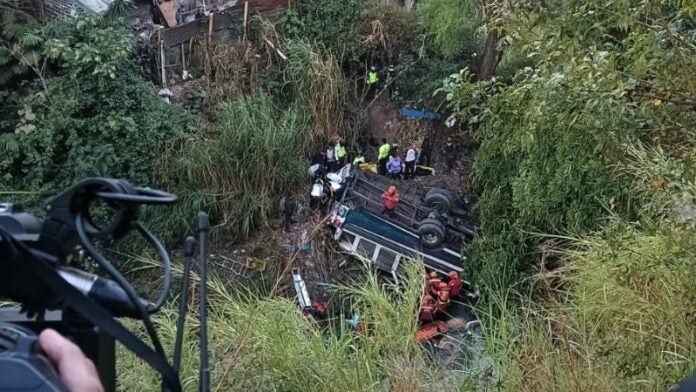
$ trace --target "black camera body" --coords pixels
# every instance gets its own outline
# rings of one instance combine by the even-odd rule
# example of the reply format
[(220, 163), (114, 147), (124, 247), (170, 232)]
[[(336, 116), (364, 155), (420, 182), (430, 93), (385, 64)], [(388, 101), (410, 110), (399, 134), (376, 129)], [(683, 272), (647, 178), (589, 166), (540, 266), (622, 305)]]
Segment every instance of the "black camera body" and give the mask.
[[(36, 340), (39, 333), (46, 328), (52, 328), (73, 341), (95, 365), (105, 392), (116, 392), (115, 342), (113, 337), (100, 331), (77, 316), (58, 310), (44, 312), (42, 321), (34, 317), (30, 317), (18, 307), (0, 308), (0, 391), (65, 391), (60, 387), (55, 388), (56, 376), (55, 371), (52, 367), (48, 370), (43, 366), (37, 366), (41, 374), (36, 377), (26, 377), (34, 373), (20, 372), (13, 369), (19, 364), (28, 368), (38, 363), (45, 364), (46, 358), (36, 346)], [(27, 344), (14, 345), (11, 337), (17, 335), (14, 329), (19, 329), (24, 340), (32, 344), (27, 351)], [(45, 384), (40, 388), (36, 387), (41, 382)]]
[[(169, 363), (150, 318), (163, 304), (170, 290), (171, 280), (171, 261), (165, 248), (137, 219), (139, 206), (145, 204), (172, 204), (176, 199), (174, 195), (148, 188), (135, 187), (126, 181), (106, 178), (90, 178), (62, 192), (48, 203), (46, 217), (40, 220), (10, 204), (0, 204), (0, 299), (10, 299), (22, 307), (0, 309), (0, 391), (67, 391), (56, 371), (38, 347), (38, 332), (50, 327), (73, 340), (96, 365), (105, 391), (115, 391), (115, 339), (120, 342), (162, 375), (163, 390), (176, 392), (182, 390), (177, 372)], [(164, 283), (158, 299), (153, 303), (140, 298), (121, 274), (100, 251), (129, 233), (138, 231), (154, 248), (164, 264)], [(118, 317), (141, 319), (152, 342), (152, 348), (119, 323)], [(103, 275), (93, 274), (71, 264), (72, 256), (79, 253), (86, 255)], [(92, 215), (96, 202), (111, 209), (107, 214), (108, 219), (97, 222)]]
[(57, 373), (48, 360), (38, 349), (38, 337), (34, 332), (18, 325), (0, 322), (0, 375), (0, 390), (5, 391), (68, 392), (68, 390), (62, 383)]

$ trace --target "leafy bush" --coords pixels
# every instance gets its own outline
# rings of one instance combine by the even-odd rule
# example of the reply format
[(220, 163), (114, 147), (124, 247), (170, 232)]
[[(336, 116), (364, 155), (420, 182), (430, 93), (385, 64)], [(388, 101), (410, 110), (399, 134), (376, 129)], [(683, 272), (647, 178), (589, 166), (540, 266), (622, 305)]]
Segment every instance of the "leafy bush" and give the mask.
[[(488, 282), (498, 282), (507, 286), (522, 279), (539, 261), (539, 233), (579, 235), (600, 228), (609, 211), (630, 218), (648, 199), (630, 193), (631, 177), (620, 175), (618, 169), (628, 158), (627, 151), (640, 140), (658, 145), (684, 158), (683, 146), (692, 145), (694, 133), (682, 125), (693, 120), (693, 114), (675, 100), (668, 104), (653, 97), (694, 96), (693, 92), (674, 67), (696, 70), (696, 62), (679, 54), (687, 50), (677, 38), (669, 46), (659, 39), (666, 15), (678, 16), (675, 9), (663, 9), (647, 3), (632, 8), (625, 2), (612, 3), (609, 12), (605, 3), (576, 1), (556, 10), (555, 14), (519, 11), (509, 33), (521, 39), (520, 45), (535, 65), (519, 70), (508, 86), (485, 83), (472, 84), (467, 76), (445, 86), (453, 109), (474, 127), (480, 144), (473, 175), (481, 191), (478, 207), (482, 224), (482, 234), (468, 250), (470, 273)], [(646, 18), (655, 26), (648, 28), (638, 18)], [(616, 22), (623, 27), (616, 31)], [(518, 34), (515, 29), (527, 31)]]
[(27, 95), (15, 101), (20, 108), (14, 127), (6, 122), (1, 137), (0, 167), (4, 172), (0, 182), (2, 188), (35, 192), (35, 197), (23, 200), (28, 207), (36, 206), (42, 192), (53, 193), (87, 176), (107, 176), (128, 178), (135, 183), (152, 184), (153, 164), (158, 158), (166, 141), (186, 129), (189, 119), (184, 112), (165, 103), (155, 95), (153, 86), (146, 82), (128, 62), (131, 47), (128, 30), (117, 25), (104, 26), (93, 16), (80, 14), (76, 19), (64, 22), (54, 22), (42, 30), (46, 33), (44, 52), (54, 64), (56, 71), (45, 79), (46, 90), (28, 90)]
[(479, 7), (479, 2), (468, 0), (425, 0), (417, 5), (416, 10), (418, 22), (428, 37), (443, 56), (450, 59), (455, 59), (462, 55), (470, 55), (481, 52), (483, 40), (480, 30), (484, 20), (482, 12)]
[[(520, 272), (529, 271), (538, 241), (533, 233), (577, 233), (597, 227), (605, 214), (605, 206), (624, 211), (622, 202), (626, 196), (626, 185), (614, 175), (609, 165), (617, 159), (621, 145), (633, 138), (636, 121), (632, 112), (627, 109), (621, 97), (603, 94), (599, 85), (594, 92), (581, 84), (577, 89), (569, 88), (570, 76), (562, 82), (557, 74), (545, 75), (531, 73), (519, 75), (516, 85), (496, 88), (499, 92), (489, 98), (481, 105), (471, 97), (485, 98), (486, 94), (474, 94), (473, 91), (491, 91), (490, 83), (480, 83), (473, 86), (463, 78), (449, 96), (453, 101), (465, 103), (460, 112), (468, 111), (468, 121), (481, 122), (476, 134), (481, 143), (474, 166), (474, 177), (482, 192), (478, 206), (482, 224), (482, 234), (468, 250), (470, 271), (486, 281), (497, 281), (506, 286), (518, 279)], [(484, 108), (478, 115), (469, 110), (473, 108)], [(564, 75), (572, 75), (573, 69), (567, 69)], [(588, 63), (579, 67), (595, 67)]]
[(433, 96), (433, 91), (436, 91), (442, 85), (442, 81), (451, 75), (457, 73), (461, 68), (461, 63), (444, 59), (428, 51), (422, 57), (415, 53), (407, 54), (401, 57), (400, 61), (396, 67), (396, 72), (400, 76), (394, 80), (393, 93), (393, 99), (417, 103), (426, 107), (434, 108), (440, 105), (442, 101), (442, 97), (437, 97)]
[(351, 60), (357, 58), (357, 52), (358, 38), (354, 30), (355, 23), (358, 19), (360, 8), (360, 0), (303, 0), (298, 3), (299, 15), (293, 12), (288, 12), (281, 22), (281, 32), (285, 33), (287, 38), (306, 40), (323, 48), (341, 60)]

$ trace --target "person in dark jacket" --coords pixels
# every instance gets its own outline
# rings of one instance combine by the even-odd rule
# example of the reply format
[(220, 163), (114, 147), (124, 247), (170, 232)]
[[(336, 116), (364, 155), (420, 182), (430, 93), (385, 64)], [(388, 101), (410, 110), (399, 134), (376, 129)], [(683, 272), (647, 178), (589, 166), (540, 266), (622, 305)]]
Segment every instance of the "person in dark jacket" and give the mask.
[(282, 218), (283, 230), (286, 232), (290, 232), (290, 227), (292, 223), (292, 218), (295, 213), (296, 207), (295, 202), (289, 194), (287, 194), (281, 198), (280, 203), (280, 207)]
[(426, 137), (423, 142), (421, 146), (421, 152), (418, 158), (419, 162), (418, 165), (424, 166), (431, 167), (431, 156), (432, 146), (430, 138)]

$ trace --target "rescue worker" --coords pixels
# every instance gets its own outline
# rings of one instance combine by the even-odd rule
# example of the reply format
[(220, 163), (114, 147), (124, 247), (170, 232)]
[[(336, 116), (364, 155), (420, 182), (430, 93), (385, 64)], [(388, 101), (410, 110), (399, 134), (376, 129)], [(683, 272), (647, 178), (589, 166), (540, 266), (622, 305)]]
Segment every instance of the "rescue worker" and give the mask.
[(338, 169), (336, 167), (337, 165), (336, 160), (335, 151), (334, 147), (330, 146), (328, 146), (326, 150), (326, 168), (328, 172), (334, 172)]
[(425, 294), (421, 299), (420, 306), (419, 319), (424, 322), (432, 322), (434, 319), (434, 315), (436, 308), (436, 304), (434, 299), (430, 294)]
[(415, 166), (417, 157), (417, 153), (416, 149), (412, 146), (407, 150), (405, 160), (405, 165), (404, 163), (405, 168), (404, 179), (408, 180), (410, 176), (410, 178), (415, 178)]
[(343, 146), (342, 141), (341, 139), (338, 139), (334, 149), (335, 155), (338, 165), (339, 168), (341, 168), (345, 165), (346, 151), (345, 146)]
[(392, 179), (396, 179), (400, 180), (401, 178), (402, 166), (402, 162), (400, 158), (396, 155), (392, 155), (389, 160), (387, 164), (387, 170), (390, 175)]
[(439, 292), (436, 307), (436, 313), (440, 313), (443, 312), (449, 307), (450, 303), (450, 292), (448, 288), (447, 287), (443, 287)]
[(310, 201), (310, 208), (313, 210), (318, 210), (321, 205), (322, 205), (324, 196), (325, 195), (324, 190), (324, 183), (321, 179), (317, 179), (313, 185), (310, 195), (311, 196)]
[(331, 205), (335, 195), (335, 193), (330, 181), (323, 182), (323, 195), (321, 201), (321, 207), (322, 213), (326, 214), (328, 211)]
[(295, 212), (296, 207), (294, 201), (290, 195), (287, 194), (281, 198), (280, 203), (280, 207), (282, 218), (283, 229), (286, 233), (290, 231), (290, 226), (292, 222), (292, 218)]
[(430, 274), (428, 282), (430, 293), (433, 297), (438, 297), (441, 290), (446, 284), (443, 283), (438, 273), (434, 271), (430, 273)]
[(431, 165), (431, 158), (432, 144), (430, 138), (426, 136), (422, 143), (421, 148), (421, 153), (419, 159), (419, 164), (423, 166), (430, 167)]
[(376, 94), (377, 86), (378, 88), (379, 79), (378, 74), (376, 70), (376, 66), (372, 65), (368, 74), (366, 82), (368, 87), (368, 94), (371, 98), (372, 97)]
[(399, 199), (399, 195), (397, 191), (395, 186), (391, 185), (381, 196), (383, 200), (383, 208), (381, 213), (386, 214), (390, 217), (394, 219), (397, 217), (395, 212), (398, 205)]
[(379, 149), (378, 158), (378, 173), (383, 175), (386, 174), (386, 167), (391, 151), (391, 145), (388, 143), (386, 138), (382, 138), (382, 144)]
[(453, 297), (457, 297), (460, 293), (462, 288), (462, 282), (456, 271), (452, 271), (450, 272), (449, 273), (449, 280), (447, 284), (448, 287), (450, 291), (450, 295)]

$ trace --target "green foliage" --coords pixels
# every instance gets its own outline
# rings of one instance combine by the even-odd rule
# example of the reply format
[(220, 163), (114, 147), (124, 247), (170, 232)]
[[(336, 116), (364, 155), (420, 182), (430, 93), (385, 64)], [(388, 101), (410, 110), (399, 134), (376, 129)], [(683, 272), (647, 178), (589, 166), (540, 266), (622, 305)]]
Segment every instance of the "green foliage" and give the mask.
[(22, 76), (28, 73), (32, 67), (38, 72), (42, 58), (42, 47), (44, 39), (41, 33), (41, 27), (36, 20), (20, 12), (14, 12), (4, 11), (0, 13), (0, 86), (4, 85), (14, 78)]
[(181, 110), (166, 104), (155, 95), (153, 87), (144, 80), (127, 60), (130, 52), (128, 33), (123, 27), (101, 25), (93, 15), (81, 14), (73, 21), (55, 22), (45, 27), (43, 38), (45, 45), (42, 51), (49, 54), (56, 69), (55, 73), (45, 79), (46, 90), (28, 90), (23, 97), (14, 96), (17, 114), (14, 121), (5, 121), (1, 130), (3, 153), (0, 157), (0, 167), (4, 173), (0, 183), (1, 188), (36, 192), (35, 197), (23, 200), (26, 207), (34, 207), (41, 201), (39, 196), (43, 191), (52, 194), (87, 176), (102, 176), (123, 177), (139, 184), (152, 184), (153, 167), (166, 141), (185, 129), (189, 120)]
[[(676, 68), (696, 70), (693, 59), (684, 56), (690, 44), (677, 44), (686, 37), (678, 36), (668, 45), (658, 15), (666, 11), (674, 20), (680, 15), (673, 10), (654, 9), (649, 3), (634, 7), (626, 3), (577, 2), (569, 3), (555, 14), (543, 13), (543, 18), (536, 11), (520, 12), (508, 27), (528, 59), (533, 59), (533, 66), (519, 70), (509, 86), (496, 85), (494, 81), (472, 84), (468, 74), (449, 80), (444, 89), (454, 110), (475, 129), (480, 146), (474, 167), (474, 178), (481, 191), (478, 207), (483, 232), (468, 250), (470, 273), (488, 282), (496, 282), (506, 286), (518, 281), (538, 263), (540, 239), (537, 233), (578, 234), (599, 228), (608, 212), (629, 216), (649, 200), (629, 197), (630, 178), (618, 175), (616, 166), (627, 159), (626, 150), (640, 139), (661, 145), (670, 152), (692, 144), (694, 133), (683, 124), (693, 121), (693, 115), (675, 98), (670, 104), (667, 97), (694, 97), (693, 87)], [(637, 17), (649, 18), (638, 22)]]
[[(620, 206), (625, 197), (625, 186), (613, 174), (608, 164), (614, 159), (621, 144), (629, 141), (635, 132), (634, 114), (619, 96), (604, 94), (600, 91), (585, 90), (586, 86), (574, 90), (561, 80), (562, 76), (556, 73), (547, 76), (531, 73), (518, 75), (517, 84), (507, 88), (495, 87), (501, 92), (485, 100), (482, 92), (491, 90), (491, 82), (472, 85), (463, 78), (450, 93), (453, 102), (465, 103), (459, 113), (466, 113), (470, 122), (482, 121), (476, 135), (481, 142), (474, 166), (475, 181), (482, 191), (478, 207), (482, 223), (482, 235), (469, 250), (471, 270), (484, 280), (499, 281), (506, 286), (516, 279), (517, 273), (528, 270), (538, 240), (531, 233), (575, 233), (597, 227), (605, 213), (604, 206)], [(601, 79), (594, 79), (597, 85), (601, 84)]]
[(392, 64), (398, 59), (400, 54), (410, 49), (416, 37), (417, 29), (415, 17), (413, 13), (405, 10), (402, 6), (392, 3), (385, 4), (374, 0), (365, 0), (362, 4), (361, 14), (355, 29), (360, 38), (361, 49), (367, 53), (372, 62), (384, 64)]
[(648, 233), (621, 222), (614, 222), (601, 234), (574, 242), (572, 251), (565, 256), (566, 267), (553, 277), (544, 277), (535, 284), (553, 297), (542, 302), (510, 290), (494, 296), (482, 313), (489, 351), (499, 365), (500, 384), (504, 390), (553, 391), (560, 390), (623, 391), (664, 391), (683, 380), (696, 368), (696, 334), (693, 328), (696, 315), (693, 310), (696, 305), (693, 260), (696, 255), (696, 244), (693, 227), (664, 223), (655, 231)]
[(417, 5), (416, 11), (419, 24), (427, 36), (442, 55), (450, 59), (454, 59), (462, 55), (471, 55), (481, 51), (483, 40), (481, 29), (484, 21), (484, 17), (477, 1), (469, 0), (425, 0)]
[(360, 0), (305, 0), (299, 2), (298, 8), (300, 12), (298, 21), (294, 13), (288, 13), (283, 20), (281, 31), (288, 33), (287, 38), (296, 39), (306, 39), (333, 54), (341, 60), (349, 60), (357, 57), (358, 38), (354, 31), (354, 24), (358, 20), (360, 9)]
[(442, 86), (442, 80), (453, 74), (457, 73), (461, 67), (460, 63), (444, 59), (432, 53), (427, 53), (421, 57), (417, 54), (406, 54), (401, 57), (399, 62), (395, 68), (396, 72), (399, 76), (394, 82), (392, 99), (413, 102), (426, 107), (435, 108), (442, 102), (442, 97), (434, 96), (432, 92)]
[(275, 107), (271, 98), (264, 94), (259, 93), (243, 100), (222, 103), (218, 108), (213, 129), (200, 133), (197, 137), (185, 136), (183, 140), (176, 142), (177, 148), (171, 152), (160, 167), (161, 179), (180, 194), (189, 196), (196, 202), (189, 204), (192, 209), (182, 209), (181, 215), (168, 217), (165, 223), (178, 225), (163, 227), (171, 233), (181, 230), (179, 224), (193, 218), (201, 202), (215, 218), (220, 228), (244, 238), (254, 228), (269, 224), (277, 205), (281, 193), (290, 191), (299, 185), (306, 175), (305, 147), (313, 137), (313, 130), (302, 106), (295, 104), (284, 110)]
[(132, 39), (125, 27), (116, 23), (104, 24), (98, 18), (80, 11), (75, 18), (68, 23), (57, 23), (50, 25), (49, 36), (44, 49), (49, 58), (60, 62), (62, 74), (77, 77), (91, 75), (95, 78), (101, 78), (108, 77), (115, 80), (120, 65), (124, 64), (131, 56)]
[[(211, 377), (213, 390), (234, 390), (277, 391), (281, 385), (284, 391), (309, 391), (432, 390), (444, 374), (428, 368), (414, 335), (417, 322), (414, 310), (422, 289), (422, 269), (413, 268), (413, 273), (402, 288), (392, 284), (385, 285), (374, 275), (352, 288), (336, 288), (351, 298), (353, 310), (361, 314), (365, 329), (363, 333), (357, 333), (349, 327), (343, 316), (339, 315), (321, 326), (301, 313), (295, 301), (276, 297), (258, 297), (246, 292), (239, 293), (231, 291), (227, 282), (212, 272), (209, 276), (209, 329), (211, 356)], [(120, 350), (117, 370), (121, 389), (126, 390), (152, 390), (157, 388), (158, 379), (142, 365), (142, 361)], [(197, 385), (198, 354), (196, 313), (192, 311), (189, 315), (185, 332), (182, 365), (182, 377), (185, 390), (195, 390)], [(170, 348), (175, 336), (176, 305), (172, 304), (155, 318), (165, 346)], [(198, 280), (194, 272), (193, 281)]]

